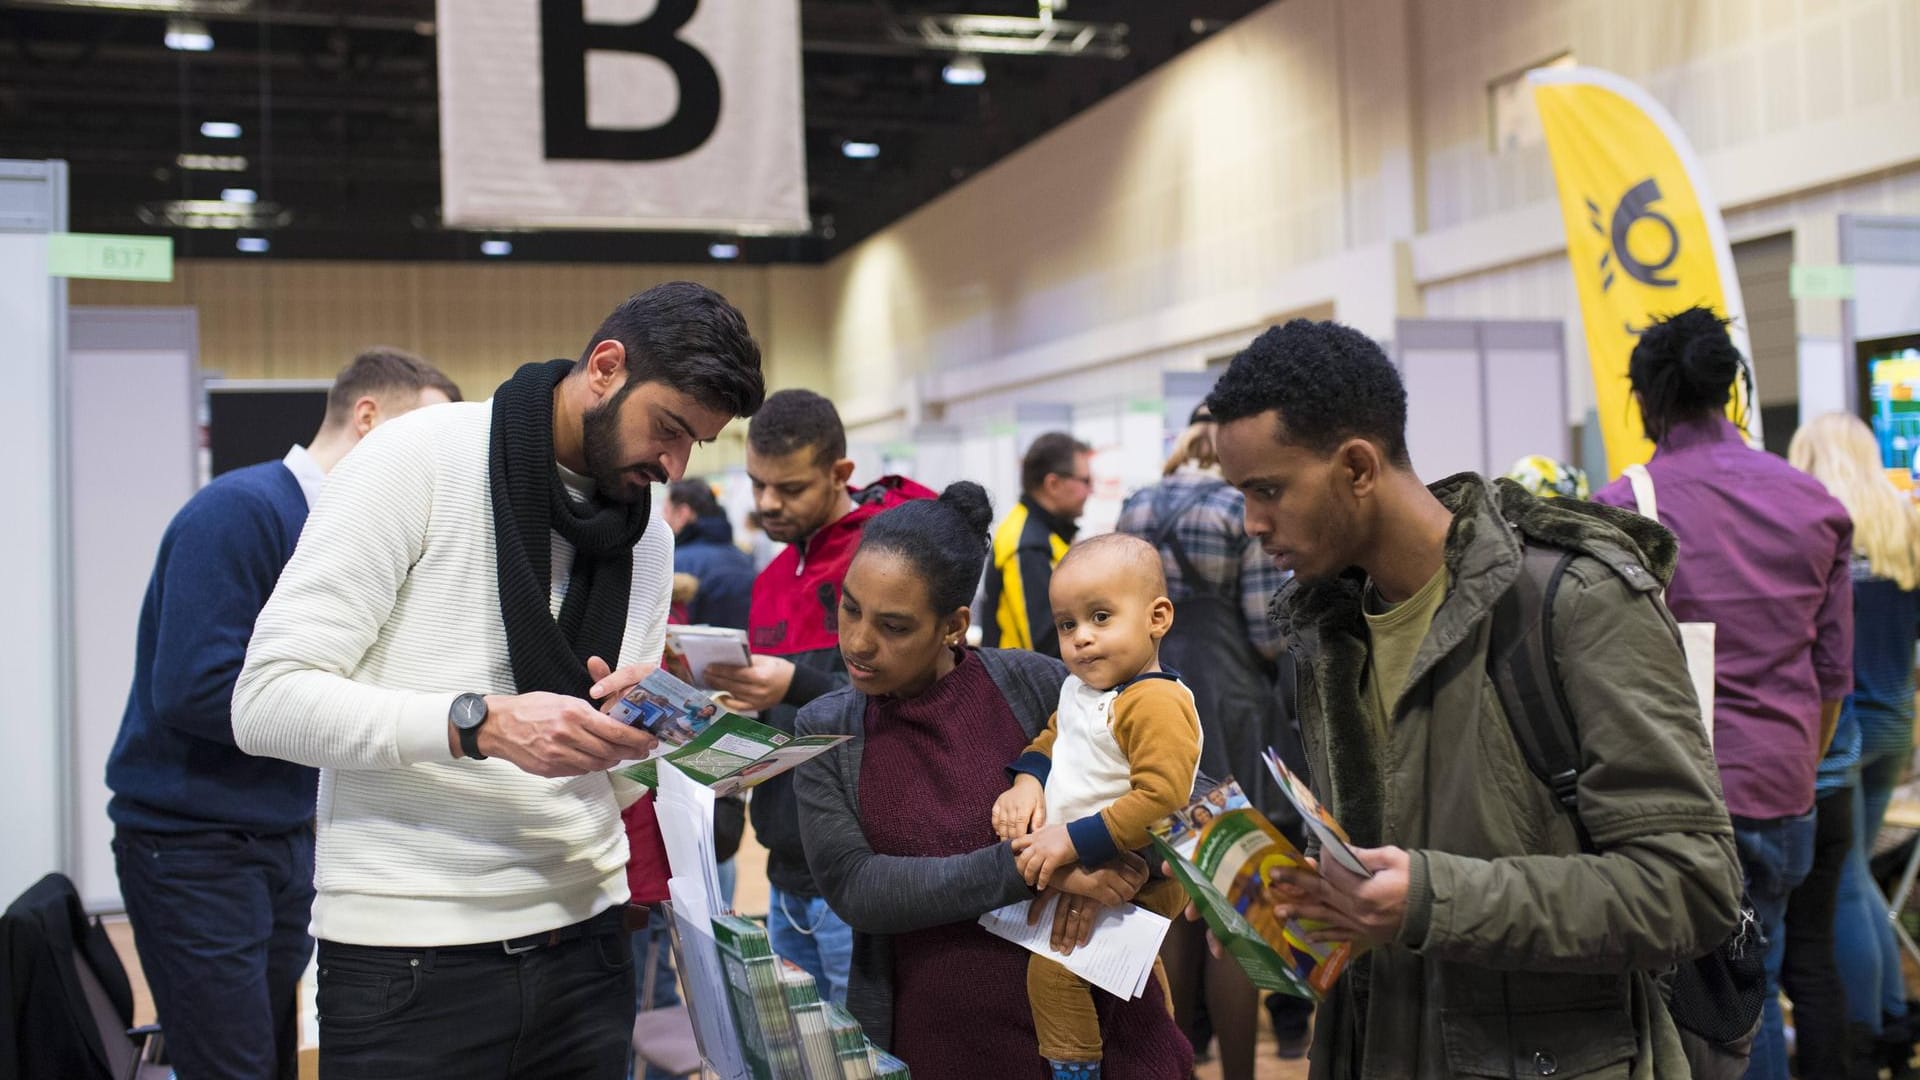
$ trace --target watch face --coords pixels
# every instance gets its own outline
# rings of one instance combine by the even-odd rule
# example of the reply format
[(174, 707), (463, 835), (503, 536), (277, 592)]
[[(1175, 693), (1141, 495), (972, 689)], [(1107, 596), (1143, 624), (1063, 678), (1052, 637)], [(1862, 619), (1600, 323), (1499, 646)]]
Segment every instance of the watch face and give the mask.
[(477, 726), (486, 716), (486, 707), (484, 698), (473, 694), (464, 694), (456, 701), (454, 707), (456, 724), (461, 727), (470, 728)]

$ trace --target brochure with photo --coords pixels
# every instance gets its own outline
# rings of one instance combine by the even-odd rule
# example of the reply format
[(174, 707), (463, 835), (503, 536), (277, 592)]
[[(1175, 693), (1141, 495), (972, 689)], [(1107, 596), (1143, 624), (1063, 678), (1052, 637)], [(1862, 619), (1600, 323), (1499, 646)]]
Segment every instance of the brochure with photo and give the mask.
[(1322, 806), (1307, 784), (1301, 781), (1284, 763), (1271, 747), (1261, 754), (1279, 787), (1320, 845), (1322, 856), (1334, 859), (1344, 868), (1361, 877), (1370, 878), (1373, 874), (1352, 851), (1351, 840), (1329, 811)]
[(1255, 984), (1265, 989), (1318, 1000), (1338, 979), (1354, 953), (1350, 944), (1323, 945), (1309, 939), (1318, 922), (1277, 919), (1267, 887), (1279, 869), (1311, 869), (1304, 856), (1250, 802), (1231, 777), (1195, 799), (1188, 807), (1152, 825), (1150, 832), (1156, 852), (1165, 860), (1226, 952), (1234, 957)]
[(642, 727), (660, 739), (662, 745), (652, 758), (622, 769), (621, 774), (649, 788), (658, 788), (657, 760), (667, 758), (692, 779), (723, 797), (756, 786), (848, 740), (849, 736), (795, 737), (725, 709), (713, 698), (661, 669), (652, 673), (621, 696), (612, 715), (623, 722)]

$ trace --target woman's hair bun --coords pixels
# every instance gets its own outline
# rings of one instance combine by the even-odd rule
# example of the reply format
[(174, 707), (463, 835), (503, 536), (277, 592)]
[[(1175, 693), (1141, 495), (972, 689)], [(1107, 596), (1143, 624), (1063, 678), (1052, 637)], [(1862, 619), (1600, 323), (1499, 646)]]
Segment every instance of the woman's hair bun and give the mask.
[(993, 513), (990, 499), (983, 486), (972, 481), (961, 480), (948, 485), (939, 497), (939, 502), (959, 512), (971, 532), (976, 535), (985, 535), (992, 525)]

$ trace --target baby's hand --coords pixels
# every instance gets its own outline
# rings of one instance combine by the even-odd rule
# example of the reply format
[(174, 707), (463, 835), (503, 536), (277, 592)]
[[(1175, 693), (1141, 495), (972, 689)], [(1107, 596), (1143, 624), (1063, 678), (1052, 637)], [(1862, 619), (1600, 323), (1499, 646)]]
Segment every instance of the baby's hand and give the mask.
[(1038, 780), (1029, 774), (1022, 773), (1017, 775), (1012, 786), (997, 799), (992, 812), (993, 827), (998, 838), (1011, 841), (1045, 825), (1046, 814), (1044, 790)]
[(1030, 886), (1041, 891), (1047, 888), (1057, 872), (1077, 863), (1077, 853), (1065, 825), (1055, 824), (1015, 840), (1013, 846), (1019, 871)]

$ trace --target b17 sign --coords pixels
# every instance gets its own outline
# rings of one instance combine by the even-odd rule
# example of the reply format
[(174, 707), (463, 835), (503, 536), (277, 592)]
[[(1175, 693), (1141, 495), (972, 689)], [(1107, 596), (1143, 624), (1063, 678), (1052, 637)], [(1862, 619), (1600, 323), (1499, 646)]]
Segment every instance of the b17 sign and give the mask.
[(444, 222), (456, 227), (618, 228), (793, 232), (807, 230), (798, 0), (440, 0), (437, 20)]

